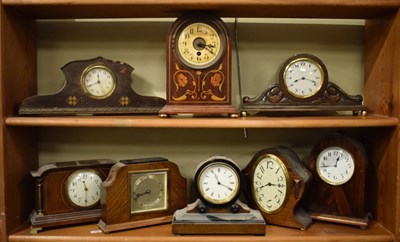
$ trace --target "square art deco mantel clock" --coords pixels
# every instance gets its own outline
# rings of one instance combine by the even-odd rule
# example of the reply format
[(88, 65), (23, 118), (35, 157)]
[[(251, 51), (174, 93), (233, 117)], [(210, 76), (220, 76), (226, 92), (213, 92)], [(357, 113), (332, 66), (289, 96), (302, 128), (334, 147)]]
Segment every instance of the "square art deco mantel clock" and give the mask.
[(24, 99), (20, 106), (19, 111), (19, 115), (82, 115), (127, 114), (152, 114), (157, 113), (165, 104), (165, 100), (159, 97), (143, 96), (136, 93), (131, 86), (131, 75), (134, 69), (130, 65), (118, 61), (114, 61), (100, 57), (90, 59), (73, 61), (68, 63), (61, 68), (66, 78), (65, 86), (57, 94), (32, 96)]
[(106, 181), (102, 183), (101, 190), (101, 218), (98, 224), (102, 231), (106, 233), (171, 222), (173, 213), (178, 209), (183, 208), (187, 202), (187, 179), (180, 175), (178, 166), (174, 163), (162, 157), (151, 158), (123, 160), (115, 164), (111, 169), (108, 177)]
[(179, 17), (172, 25), (168, 33), (167, 40), (167, 104), (160, 110), (160, 116), (165, 117), (171, 114), (227, 114), (233, 116), (237, 116), (238, 112), (231, 104), (231, 48), (230, 37), (227, 31), (227, 27), (221, 19), (214, 14), (203, 12), (189, 12)]

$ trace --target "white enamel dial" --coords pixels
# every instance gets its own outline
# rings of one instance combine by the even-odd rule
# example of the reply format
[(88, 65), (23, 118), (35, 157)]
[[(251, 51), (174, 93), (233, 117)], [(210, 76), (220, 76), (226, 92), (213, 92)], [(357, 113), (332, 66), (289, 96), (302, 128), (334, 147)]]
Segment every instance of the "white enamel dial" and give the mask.
[(258, 205), (264, 212), (273, 214), (280, 211), (283, 207), (287, 199), (289, 186), (288, 181), (288, 173), (286, 168), (284, 164), (276, 155), (269, 154), (262, 157), (258, 162), (254, 170), (252, 181), (253, 181), (252, 187), (253, 191), (254, 200)]
[(288, 64), (284, 72), (283, 81), (287, 91), (293, 96), (300, 98), (308, 98), (316, 94), (321, 88), (323, 84), (324, 80), (324, 73), (321, 67), (318, 63), (311, 59), (307, 58), (300, 58), (296, 59)]
[(104, 66), (100, 65), (96, 65), (90, 67), (86, 69), (82, 75), (81, 80), (81, 85), (84, 91), (89, 97), (97, 99), (103, 99), (108, 97), (112, 94), (116, 87), (116, 79), (112, 71), (108, 68)]
[(226, 163), (222, 162), (214, 162), (203, 168), (198, 178), (197, 184), (199, 192), (204, 199), (208, 202), (212, 204), (225, 204), (231, 202), (238, 194), (240, 190), (240, 176), (236, 170)]
[(346, 150), (340, 147), (330, 147), (323, 150), (319, 155), (316, 162), (316, 169), (318, 174), (321, 178), (323, 180), (329, 184), (334, 185), (341, 185), (345, 183), (350, 180), (354, 173), (355, 169), (355, 165), (354, 160), (351, 154)]
[(72, 173), (68, 178), (66, 185), (66, 193), (69, 200), (72, 204), (78, 207), (84, 208), (88, 208), (92, 207), (98, 203), (100, 199), (100, 187), (102, 182), (101, 178), (95, 170), (87, 169), (79, 170)]
[(207, 24), (200, 22), (196, 22), (198, 23), (193, 23), (187, 26), (178, 34), (177, 39), (177, 53), (181, 60), (187, 65), (194, 68), (205, 68), (210, 66), (216, 62), (221, 56), (223, 52), (222, 41), (216, 29)]

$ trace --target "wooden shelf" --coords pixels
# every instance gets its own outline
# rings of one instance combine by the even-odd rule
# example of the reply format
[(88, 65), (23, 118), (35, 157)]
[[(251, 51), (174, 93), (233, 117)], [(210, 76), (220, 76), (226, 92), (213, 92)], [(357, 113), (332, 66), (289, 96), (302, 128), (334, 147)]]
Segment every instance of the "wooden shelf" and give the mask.
[(190, 10), (207, 10), (217, 12), (220, 16), (227, 17), (302, 17), (325, 18), (370, 18), (383, 15), (388, 11), (400, 7), (400, 2), (397, 0), (367, 0), (363, 1), (311, 0), (286, 1), (278, 0), (233, 0), (229, 1), (221, 0), (211, 0), (195, 1), (187, 0), (169, 1), (157, 0), (153, 1), (139, 0), (43, 0), (2, 0), (3, 5), (7, 7), (11, 7), (37, 18), (98, 18), (111, 17), (126, 18), (149, 17), (175, 17), (184, 12)]
[(389, 233), (378, 223), (372, 223), (367, 230), (363, 230), (357, 227), (316, 222), (304, 231), (294, 229), (275, 226), (266, 226), (266, 236), (229, 236), (223, 235), (191, 236), (187, 235), (183, 236), (178, 236), (171, 233), (172, 229), (170, 224), (149, 227), (108, 234), (102, 234), (96, 224), (92, 224), (72, 227), (53, 229), (40, 232), (36, 235), (30, 234), (29, 227), (25, 229), (13, 234), (9, 238), (9, 242), (52, 242), (61, 240), (65, 242), (72, 241), (88, 241), (105, 242), (124, 241), (128, 242), (132, 241), (147, 241), (151, 242), (155, 241), (198, 242), (207, 242), (217, 240), (221, 242), (276, 241), (294, 242), (307, 241), (350, 241), (355, 242), (360, 241), (386, 242), (393, 241), (393, 236)]
[(208, 117), (200, 118), (183, 117), (161, 118), (157, 116), (90, 116), (56, 117), (10, 117), (5, 120), (6, 125), (13, 126), (63, 127), (131, 127), (154, 128), (332, 128), (355, 127), (396, 127), (398, 122), (398, 118), (370, 115), (372, 116), (316, 116), (294, 117), (254, 117), (226, 118), (212, 118)]

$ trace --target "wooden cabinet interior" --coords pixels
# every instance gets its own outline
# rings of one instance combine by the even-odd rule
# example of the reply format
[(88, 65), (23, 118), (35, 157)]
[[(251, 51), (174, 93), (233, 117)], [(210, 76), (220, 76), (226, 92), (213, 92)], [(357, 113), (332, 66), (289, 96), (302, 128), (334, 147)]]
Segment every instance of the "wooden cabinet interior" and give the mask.
[[(17, 116), (18, 105), (24, 98), (36, 94), (37, 64), (36, 19), (48, 19), (154, 17), (176, 17), (187, 10), (200, 9), (213, 11), (223, 17), (302, 18), (357, 18), (366, 19), (364, 41), (364, 96), (365, 104), (371, 111), (367, 117), (337, 118), (292, 118), (286, 123), (286, 119), (250, 118), (240, 118), (231, 122), (228, 128), (312, 128), (317, 126), (327, 128), (353, 128), (361, 131), (360, 137), (372, 141), (366, 144), (372, 161), (373, 173), (372, 185), (368, 188), (369, 206), (373, 213), (373, 225), (366, 231), (358, 229), (319, 223), (300, 235), (293, 231), (272, 226), (268, 227), (265, 242), (269, 239), (268, 234), (274, 234), (271, 238), (282, 241), (304, 239), (304, 241), (324, 239), (334, 241), (348, 240), (361, 241), (372, 236), (377, 241), (400, 241), (400, 210), (397, 206), (400, 202), (400, 185), (397, 178), (400, 174), (399, 159), (399, 136), (397, 127), (399, 115), (400, 48), (398, 44), (400, 40), (400, 0), (341, 1), (337, 0), (320, 1), (314, 0), (288, 1), (275, 0), (255, 1), (236, 0), (228, 1), (223, 0), (195, 2), (184, 0), (180, 1), (110, 0), (87, 1), (73, 0), (2, 0), (0, 7), (1, 45), (0, 88), (0, 117), (3, 123), (0, 133), (1, 142), (0, 157), (0, 241), (48, 241), (58, 236), (64, 236), (71, 241), (93, 240), (92, 236), (83, 235), (83, 231), (96, 229), (92, 227), (81, 226), (52, 231), (34, 236), (29, 235), (25, 229), (28, 216), (33, 207), (34, 194), (33, 189), (34, 185), (29, 177), (29, 171), (37, 169), (39, 161), (38, 138), (39, 127), (112, 127), (116, 126), (142, 128), (146, 127), (181, 128), (224, 128), (227, 120), (211, 119), (205, 124), (202, 119), (178, 120), (172, 119), (164, 120), (148, 117), (99, 117), (77, 117), (65, 119), (55, 118), (21, 118)], [(119, 235), (122, 239), (153, 238), (149, 234), (154, 233), (155, 228), (147, 228), (118, 235), (112, 239), (117, 241)], [(163, 232), (161, 236), (165, 240), (181, 240), (169, 233), (169, 225), (159, 227)], [(327, 231), (331, 235), (321, 234), (316, 231)], [(248, 236), (241, 239), (248, 241)]]

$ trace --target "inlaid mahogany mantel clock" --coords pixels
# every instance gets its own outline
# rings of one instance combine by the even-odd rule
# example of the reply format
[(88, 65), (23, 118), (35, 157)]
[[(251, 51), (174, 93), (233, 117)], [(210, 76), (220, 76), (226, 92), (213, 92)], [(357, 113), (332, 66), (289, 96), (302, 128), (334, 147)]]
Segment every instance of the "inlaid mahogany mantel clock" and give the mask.
[(203, 12), (190, 12), (181, 16), (174, 22), (169, 31), (167, 39), (167, 104), (160, 112), (160, 116), (166, 116), (170, 114), (228, 114), (235, 116), (238, 112), (235, 107), (231, 106), (231, 47), (230, 38), (225, 24), (220, 18), (212, 14)]
[(310, 154), (308, 161), (308, 167), (313, 176), (312, 182), (306, 198), (305, 206), (309, 214), (316, 220), (320, 220), (357, 226), (365, 228), (369, 225), (370, 215), (366, 210), (367, 165), (368, 161), (366, 151), (359, 141), (347, 135), (339, 133), (335, 133), (325, 137), (315, 145)]
[(35, 233), (44, 228), (99, 221), (100, 215), (100, 187), (102, 182), (107, 178), (109, 170), (115, 161), (107, 159), (99, 159), (95, 160), (71, 161), (50, 163), (43, 165), (36, 170), (30, 173), (35, 180), (36, 186), (36, 207), (30, 215), (31, 229), (31, 233)]

